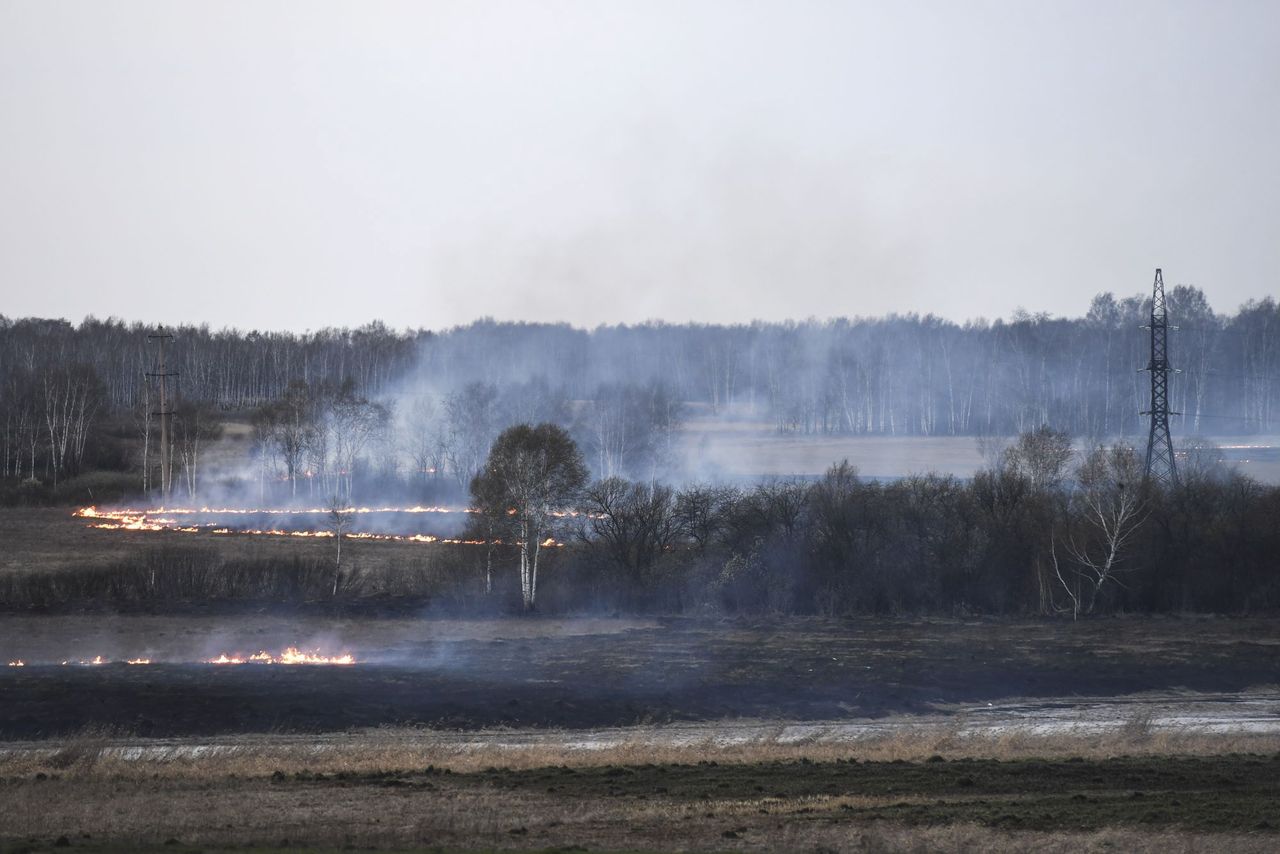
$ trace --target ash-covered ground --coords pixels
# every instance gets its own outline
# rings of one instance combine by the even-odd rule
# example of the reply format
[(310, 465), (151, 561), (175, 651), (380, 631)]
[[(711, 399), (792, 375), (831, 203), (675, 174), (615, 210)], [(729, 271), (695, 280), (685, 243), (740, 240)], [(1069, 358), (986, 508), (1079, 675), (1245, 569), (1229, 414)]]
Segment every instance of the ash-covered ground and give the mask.
[[(584, 728), (749, 718), (800, 721), (836, 721), (952, 712), (959, 707), (1009, 706), (1011, 700), (1048, 710), (1084, 698), (1114, 697), (1146, 692), (1228, 695), (1274, 686), (1280, 679), (1280, 625), (1276, 620), (1112, 619), (1079, 623), (939, 620), (767, 621), (494, 619), (490, 620), (54, 616), (5, 618), (0, 625), (0, 658), (25, 664), (0, 669), (0, 738), (27, 739), (64, 735), (95, 726), (145, 737), (265, 732), (311, 733), (390, 725), (472, 730), (491, 726)], [(210, 664), (222, 654), (244, 659), (260, 650), (275, 652), (290, 646), (325, 656), (351, 655), (353, 665)]]

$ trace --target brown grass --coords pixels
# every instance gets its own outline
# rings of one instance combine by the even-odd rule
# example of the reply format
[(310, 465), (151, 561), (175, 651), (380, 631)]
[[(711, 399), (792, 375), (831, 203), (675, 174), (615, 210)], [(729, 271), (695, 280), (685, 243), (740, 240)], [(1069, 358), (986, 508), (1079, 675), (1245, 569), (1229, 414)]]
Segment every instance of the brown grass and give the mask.
[[(37, 572), (45, 574), (65, 569), (104, 569), (138, 561), (147, 552), (166, 549), (209, 550), (222, 561), (250, 563), (311, 562), (331, 564), (335, 555), (332, 540), (289, 537), (220, 535), (204, 532), (103, 530), (94, 528), (85, 520), (73, 516), (74, 508), (5, 508), (0, 511), (0, 539), (6, 546), (0, 553), (0, 576)], [(426, 567), (451, 547), (443, 544), (423, 544), (371, 541), (350, 541), (343, 546), (344, 565), (376, 575), (411, 566)]]
[[(567, 796), (538, 784), (512, 788), (498, 784), (492, 766), (519, 769), (596, 768), (607, 777), (613, 767), (706, 763), (710, 789), (724, 767), (798, 759), (926, 762), (944, 758), (1050, 759), (1278, 752), (1280, 737), (1164, 732), (1134, 725), (1100, 738), (1072, 735), (1042, 736), (1016, 731), (984, 737), (960, 736), (955, 727), (923, 727), (845, 742), (784, 743), (773, 737), (748, 745), (720, 746), (710, 738), (679, 746), (655, 746), (651, 730), (637, 728), (619, 745), (599, 750), (569, 750), (574, 733), (542, 733), (543, 742), (510, 748), (515, 737), (540, 735), (499, 731), (466, 735), (467, 744), (444, 742), (440, 733), (389, 729), (330, 736), (254, 736), (216, 741), (120, 739), (99, 731), (0, 755), (0, 848), (4, 842), (50, 842), (65, 833), (78, 842), (157, 848), (171, 838), (195, 846), (414, 847), (529, 849), (576, 845), (598, 850), (877, 852), (914, 851), (1095, 851), (1176, 852), (1274, 850), (1275, 834), (1140, 830), (1120, 826), (1090, 831), (1010, 831), (963, 822), (909, 827), (865, 816), (934, 801), (906, 790), (898, 794), (706, 796), (700, 799), (627, 795), (596, 788)], [(1012, 803), (1019, 795), (982, 794), (984, 804)], [(966, 797), (947, 795), (953, 806)]]
[(594, 850), (789, 851), (825, 852), (848, 851), (1120, 851), (1150, 852), (1234, 851), (1257, 852), (1274, 850), (1274, 835), (1237, 833), (1210, 834), (1113, 828), (1087, 832), (1009, 832), (967, 824), (909, 827), (881, 822), (846, 822), (836, 819), (842, 806), (885, 807), (905, 799), (899, 796), (842, 798), (840, 804), (814, 799), (705, 800), (694, 803), (654, 799), (617, 799), (605, 795), (565, 798), (548, 793), (449, 783), (445, 777), (429, 787), (331, 786), (226, 777), (205, 780), (127, 779), (95, 775), (0, 785), (0, 840), (51, 841), (64, 833), (80, 842), (129, 843), (129, 851), (174, 840), (199, 846), (403, 847), (432, 845), (493, 849), (541, 849), (554, 845), (578, 845)]
[(69, 739), (12, 745), (0, 755), (0, 775), (23, 776), (40, 773), (127, 778), (211, 779), (225, 776), (264, 777), (274, 773), (375, 774), (435, 767), (465, 774), (490, 768), (529, 769), (555, 766), (598, 767), (617, 765), (718, 763), (743, 764), (806, 759), (817, 762), (841, 760), (918, 762), (933, 759), (1105, 759), (1121, 756), (1202, 756), (1280, 753), (1280, 735), (1123, 727), (1105, 734), (1040, 734), (1016, 728), (994, 733), (961, 734), (958, 726), (924, 725), (854, 739), (783, 741), (775, 734), (750, 743), (722, 744), (713, 733), (680, 745), (655, 736), (662, 729), (632, 728), (621, 742), (588, 749), (573, 746), (589, 735), (575, 732), (489, 731), (462, 735), (412, 729), (386, 728), (355, 733), (309, 736), (283, 735), (250, 735), (221, 739), (156, 739), (116, 738), (96, 727)]

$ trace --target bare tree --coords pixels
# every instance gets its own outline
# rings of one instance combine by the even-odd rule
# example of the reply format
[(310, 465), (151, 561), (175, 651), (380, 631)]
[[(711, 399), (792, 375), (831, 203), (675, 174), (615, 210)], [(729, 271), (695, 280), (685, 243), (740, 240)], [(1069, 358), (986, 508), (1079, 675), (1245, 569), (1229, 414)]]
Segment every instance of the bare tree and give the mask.
[(459, 484), (465, 487), (480, 472), (496, 431), (496, 410), (497, 390), (495, 386), (479, 382), (472, 382), (446, 399), (445, 406), (448, 429), (448, 455), (451, 468)]
[(1064, 559), (1058, 555), (1058, 536), (1051, 537), (1051, 560), (1057, 580), (1068, 598), (1073, 618), (1093, 613), (1100, 591), (1109, 583), (1119, 584), (1119, 575), (1132, 569), (1126, 562), (1128, 546), (1147, 516), (1141, 488), (1142, 465), (1132, 448), (1117, 446), (1109, 449), (1098, 448), (1090, 453), (1078, 471), (1079, 487), (1073, 497), (1075, 515), (1079, 518), (1074, 531), (1069, 530), (1063, 541)]
[(724, 531), (729, 509), (741, 498), (740, 491), (732, 487), (694, 484), (680, 491), (676, 496), (675, 513), (682, 529), (699, 553), (704, 553)]
[(328, 502), (328, 512), (326, 518), (326, 528), (333, 536), (335, 543), (335, 563), (332, 590), (332, 596), (336, 597), (339, 589), (342, 576), (342, 546), (344, 538), (351, 528), (354, 517), (353, 510), (344, 503), (339, 496), (333, 495)]
[(1180, 480), (1187, 483), (1203, 481), (1223, 481), (1231, 477), (1235, 472), (1235, 467), (1226, 460), (1220, 447), (1215, 443), (1203, 437), (1189, 436), (1178, 442), (1178, 468)]
[(1070, 435), (1064, 431), (1055, 430), (1043, 424), (1038, 428), (1021, 433), (1004, 454), (1005, 463), (1027, 478), (1035, 489), (1044, 490), (1057, 487), (1065, 475), (1073, 454)]
[(40, 386), (44, 425), (47, 431), (47, 438), (53, 482), (56, 486), (60, 474), (76, 472), (82, 460), (89, 431), (100, 404), (100, 382), (92, 367), (84, 363), (53, 367), (43, 374)]
[(4, 476), (21, 477), (24, 463), (28, 466), (28, 479), (35, 480), (36, 451), (41, 431), (38, 396), (34, 380), (25, 372), (19, 373), (14, 372), (7, 377), (0, 399), (4, 403), (5, 421), (5, 461), (3, 469)]
[(297, 497), (297, 478), (302, 466), (304, 456), (312, 440), (316, 417), (314, 396), (305, 382), (295, 381), (289, 385), (284, 394), (269, 410), (272, 436), (276, 444), (290, 483), (290, 497)]
[(425, 395), (414, 397), (408, 411), (404, 415), (405, 423), (403, 432), (404, 448), (412, 464), (414, 476), (425, 486), (428, 480), (437, 480), (442, 476), (447, 456), (448, 443), (445, 422), (434, 399)]
[(177, 457), (182, 467), (183, 479), (189, 497), (194, 499), (198, 491), (201, 453), (204, 442), (218, 439), (223, 433), (222, 425), (206, 404), (194, 401), (181, 401), (174, 411), (174, 434)]
[(337, 481), (339, 491), (345, 499), (351, 500), (355, 470), (365, 448), (385, 430), (390, 420), (390, 412), (387, 407), (355, 394), (350, 388), (345, 388), (332, 402), (330, 410)]
[(594, 484), (584, 492), (583, 507), (587, 515), (587, 527), (597, 541), (604, 544), (609, 555), (637, 587), (644, 583), (664, 552), (674, 545), (682, 533), (682, 525), (676, 511), (675, 493), (670, 487), (642, 482), (632, 483), (620, 478), (608, 478)]
[(598, 475), (603, 478), (629, 475), (638, 478), (653, 480), (660, 468), (668, 462), (674, 450), (674, 440), (683, 417), (682, 406), (664, 383), (654, 382), (644, 386), (629, 384), (604, 384), (597, 388), (591, 407), (583, 412), (577, 431), (590, 451)]

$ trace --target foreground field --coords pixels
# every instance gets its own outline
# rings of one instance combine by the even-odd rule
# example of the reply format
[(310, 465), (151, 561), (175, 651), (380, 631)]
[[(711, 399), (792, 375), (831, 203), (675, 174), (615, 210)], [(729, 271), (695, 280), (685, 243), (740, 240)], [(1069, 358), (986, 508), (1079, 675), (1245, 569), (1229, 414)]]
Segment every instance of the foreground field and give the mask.
[[(1280, 621), (1273, 619), (1112, 619), (1080, 622), (955, 620), (454, 619), (192, 614), (0, 616), (0, 657), (25, 665), (0, 668), (0, 850), (336, 850), (857, 851), (1271, 851), (1280, 841)], [(203, 663), (217, 654), (280, 648), (288, 643), (354, 656), (353, 666)], [(59, 663), (98, 656), (116, 663), (86, 666)]]
[[(458, 755), (440, 765), (415, 765), (386, 753), (381, 733), (362, 736), (302, 768), (264, 743), (227, 763), (186, 759), (130, 759), (83, 738), (41, 758), (10, 754), (0, 758), (0, 842), (11, 850), (47, 848), (61, 842), (87, 848), (210, 848), (271, 845), (292, 849), (363, 847), (400, 850), (445, 849), (792, 851), (984, 850), (1274, 851), (1280, 822), (1278, 741), (1252, 743), (1271, 752), (1174, 758), (1150, 752), (1151, 742), (1138, 732), (1108, 740), (1106, 747), (1134, 752), (1109, 758), (1069, 754), (1072, 746), (1097, 753), (1096, 740), (1027, 741), (998, 759), (965, 757), (977, 745), (948, 749), (940, 742), (903, 736), (844, 747), (840, 756), (778, 760), (693, 745), (661, 762), (627, 761), (616, 753), (578, 754), (566, 762), (526, 753), (508, 768), (478, 766), (493, 754)], [(380, 755), (381, 769), (345, 760)], [(917, 759), (865, 758), (915, 751)], [(1025, 753), (1037, 746), (1057, 758)], [(920, 758), (920, 747), (943, 751)]]

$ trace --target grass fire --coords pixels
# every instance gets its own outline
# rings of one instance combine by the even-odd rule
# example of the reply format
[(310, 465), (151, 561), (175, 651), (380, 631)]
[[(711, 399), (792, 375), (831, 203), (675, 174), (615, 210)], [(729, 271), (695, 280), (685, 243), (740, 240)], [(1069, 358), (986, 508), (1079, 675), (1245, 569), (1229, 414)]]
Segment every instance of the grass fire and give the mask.
[[(372, 531), (344, 531), (303, 528), (258, 528), (233, 524), (236, 520), (254, 516), (291, 518), (305, 521), (312, 517), (331, 515), (333, 511), (306, 509), (257, 508), (253, 509), (215, 508), (187, 509), (162, 508), (146, 509), (100, 509), (90, 505), (75, 511), (75, 517), (91, 520), (90, 527), (103, 530), (203, 533), (221, 535), (269, 536), (332, 539), (339, 537), (356, 540), (429, 544), (439, 543), (457, 545), (501, 545), (501, 541), (456, 538), (424, 533), (395, 534)], [(340, 509), (341, 514), (385, 514), (390, 515), (427, 513), (450, 514), (478, 512), (470, 508), (459, 509), (411, 506), (374, 508), (356, 507)], [(554, 547), (561, 544), (549, 537), (540, 542), (543, 547)], [(578, 515), (570, 511), (553, 511), (556, 516), (566, 518)], [(221, 517), (230, 517), (230, 524)]]
[(400, 854), (1067, 852), (1280, 852), (1280, 105), (1280, 2), (850, 2), (167, 2), (0, 2), (0, 773), (0, 854), (291, 854), (364, 850)]
[(317, 649), (305, 651), (295, 646), (289, 646), (274, 654), (263, 650), (248, 654), (238, 653), (221, 653), (213, 657), (196, 661), (135, 657), (115, 659), (97, 654), (91, 658), (65, 659), (56, 661), (16, 660), (8, 662), (8, 666), (17, 667), (53, 665), (60, 666), (99, 666), (117, 664), (137, 666), (168, 664), (194, 665), (198, 664), (213, 665), (261, 664), (298, 665), (351, 665), (357, 662), (351, 653), (327, 654)]

